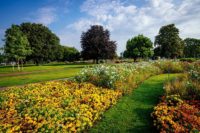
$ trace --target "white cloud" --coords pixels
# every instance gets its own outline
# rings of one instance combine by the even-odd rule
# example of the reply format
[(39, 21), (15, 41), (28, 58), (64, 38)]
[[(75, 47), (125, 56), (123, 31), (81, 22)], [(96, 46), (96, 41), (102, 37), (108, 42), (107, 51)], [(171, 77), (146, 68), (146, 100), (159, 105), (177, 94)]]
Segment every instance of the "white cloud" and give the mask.
[[(180, 30), (180, 34), (182, 38), (189, 37), (194, 37), (199, 38), (200, 36), (200, 2), (199, 0), (146, 0), (146, 2), (143, 6), (137, 7), (139, 6), (126, 2), (126, 3), (119, 0), (86, 0), (80, 8), (81, 12), (85, 13), (90, 17), (85, 17), (67, 26), (66, 29), (74, 33), (72, 39), (76, 41), (69, 42), (80, 48), (80, 38), (81, 32), (86, 30), (91, 25), (96, 24), (100, 24), (107, 28), (111, 31), (111, 38), (116, 41), (117, 41), (118, 45), (118, 53), (122, 52), (125, 48), (126, 42), (129, 38), (139, 34), (143, 34), (149, 37), (154, 41), (154, 38), (157, 34), (161, 26), (172, 23), (175, 23)], [(64, 39), (67, 43), (70, 39), (68, 40)]]
[(43, 7), (39, 9), (38, 9), (35, 15), (35, 17), (34, 22), (41, 23), (45, 25), (49, 25), (56, 21), (57, 16), (56, 13), (56, 9), (52, 7)]

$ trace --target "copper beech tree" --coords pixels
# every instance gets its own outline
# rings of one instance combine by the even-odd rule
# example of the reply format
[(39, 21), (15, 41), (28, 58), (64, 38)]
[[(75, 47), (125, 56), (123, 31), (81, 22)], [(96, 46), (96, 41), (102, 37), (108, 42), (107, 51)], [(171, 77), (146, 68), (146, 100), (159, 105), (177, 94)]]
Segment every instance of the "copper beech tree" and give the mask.
[(94, 25), (90, 27), (87, 32), (83, 32), (81, 36), (81, 42), (82, 52), (81, 52), (83, 59), (92, 59), (98, 63), (99, 59), (111, 59), (115, 57), (116, 53), (116, 42), (110, 40), (110, 34), (108, 30), (103, 28), (102, 26), (98, 25)]

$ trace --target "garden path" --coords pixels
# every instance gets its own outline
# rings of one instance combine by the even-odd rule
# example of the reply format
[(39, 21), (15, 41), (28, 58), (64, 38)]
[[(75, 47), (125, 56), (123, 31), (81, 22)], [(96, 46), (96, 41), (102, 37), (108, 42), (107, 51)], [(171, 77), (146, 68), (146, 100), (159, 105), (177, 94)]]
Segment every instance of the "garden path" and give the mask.
[(97, 122), (95, 126), (89, 131), (92, 132), (113, 132), (118, 133), (116, 132), (123, 133), (121, 132), (142, 133), (153, 132), (155, 133), (156, 131), (155, 127), (153, 127), (153, 120), (152, 120), (150, 115), (153, 110), (153, 107), (159, 102), (159, 98), (163, 95), (164, 91), (163, 87), (163, 83), (178, 76), (178, 74), (160, 74), (162, 75), (153, 76), (143, 82), (138, 88), (134, 89), (132, 93), (128, 95), (121, 98), (115, 106), (114, 106), (106, 112), (105, 112), (103, 117), (101, 121)]

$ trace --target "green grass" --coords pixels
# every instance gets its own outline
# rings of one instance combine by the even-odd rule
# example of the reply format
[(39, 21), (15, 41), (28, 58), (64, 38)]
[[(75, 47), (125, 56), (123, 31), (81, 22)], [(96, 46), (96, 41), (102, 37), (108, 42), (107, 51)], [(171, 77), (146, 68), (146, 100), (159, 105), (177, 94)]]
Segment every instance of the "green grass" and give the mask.
[[(42, 66), (29, 66), (25, 67), (23, 72), (12, 72), (12, 68), (10, 67), (1, 67), (0, 70), (0, 87), (4, 87), (17, 85), (21, 85), (43, 81), (58, 79), (66, 78), (71, 77), (77, 74), (82, 68), (86, 66), (86, 64), (84, 65), (56, 65), (46, 66), (48, 65)], [(26, 73), (27, 72), (29, 73)]]
[[(58, 69), (73, 68), (82, 67), (88, 64), (68, 64), (70, 65), (62, 64), (46, 64), (44, 65), (38, 66), (32, 65), (28, 65), (24, 66), (24, 68), (23, 72), (28, 72), (43, 71), (49, 71)], [(17, 70), (17, 66), (15, 66), (15, 68), (14, 72), (12, 66), (0, 66), (0, 75), (2, 74), (17, 73), (21, 73)]]
[(136, 89), (130, 94), (121, 98), (116, 105), (111, 108), (106, 112), (105, 112), (101, 121), (97, 122), (95, 126), (90, 130), (88, 131), (93, 132), (112, 132), (116, 133), (120, 132), (133, 132), (135, 133), (156, 132), (156, 131), (152, 124), (153, 123), (150, 115), (153, 110), (153, 108), (159, 101), (159, 97), (163, 95), (164, 91), (163, 88), (163, 84), (166, 80), (171, 79), (179, 75), (177, 74), (170, 74), (169, 79), (167, 74), (161, 74), (163, 75), (154, 76), (150, 78), (145, 81)]

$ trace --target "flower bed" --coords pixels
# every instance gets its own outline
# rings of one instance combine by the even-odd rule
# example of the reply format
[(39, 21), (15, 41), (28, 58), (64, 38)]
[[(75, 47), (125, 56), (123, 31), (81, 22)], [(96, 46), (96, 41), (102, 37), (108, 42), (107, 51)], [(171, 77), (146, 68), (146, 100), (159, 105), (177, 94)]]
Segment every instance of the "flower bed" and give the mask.
[(161, 103), (159, 103), (154, 109), (154, 113), (153, 111), (152, 116), (154, 119), (154, 124), (161, 133), (167, 133), (165, 132), (172, 133), (180, 133), (199, 132), (200, 130), (200, 118), (199, 114), (200, 112), (200, 108), (199, 108), (193, 105), (197, 105), (196, 103), (192, 104), (194, 102), (189, 101), (187, 102), (180, 99), (179, 95), (172, 95), (170, 96), (164, 97)]
[(89, 82), (98, 86), (100, 86), (112, 89), (119, 89), (123, 91), (125, 94), (125, 92), (129, 92), (134, 88), (141, 82), (143, 81), (148, 77), (161, 73), (161, 70), (157, 67), (151, 62), (138, 62), (140, 63), (132, 64), (126, 63), (114, 65), (98, 65), (91, 68), (86, 68), (81, 71), (78, 75), (79, 76), (75, 76), (74, 81), (80, 82)]
[(160, 132), (167, 133), (165, 132), (172, 133), (179, 133), (200, 132), (200, 81), (199, 83), (200, 75), (200, 66), (197, 62), (197, 64), (193, 64), (190, 71), (184, 76), (178, 78), (165, 84), (164, 88), (166, 92), (160, 103), (154, 108), (154, 113), (153, 111), (152, 116), (154, 120), (154, 124)]
[(0, 94), (0, 131), (3, 132), (45, 132), (43, 131), (50, 132), (74, 132), (81, 131), (88, 128), (92, 126), (96, 120), (100, 119), (102, 113), (114, 104), (115, 104), (117, 100), (122, 94), (122, 93), (116, 90), (113, 90), (95, 87), (94, 85), (86, 83), (79, 84), (67, 81), (51, 81), (53, 82), (48, 82), (36, 84), (30, 84), (24, 87), (17, 87), (2, 91)]
[[(32, 84), (22, 87), (13, 87), (0, 92), (0, 132), (45, 132), (80, 132), (86, 130), (94, 124), (102, 115), (106, 110), (116, 103), (119, 98), (124, 94), (130, 92), (141, 82), (150, 76), (162, 73), (165, 69), (165, 67), (158, 67), (159, 61), (158, 63), (150, 62), (141, 62), (134, 64), (127, 64), (129, 63), (113, 65), (100, 65), (89, 68), (89, 67), (82, 70), (77, 76), (72, 79), (73, 81), (56, 81)], [(173, 69), (173, 72), (179, 71), (181, 69)], [(195, 78), (196, 74), (192, 76)], [(88, 83), (82, 83), (84, 82), (90, 82)], [(76, 81), (80, 83), (73, 82)]]

